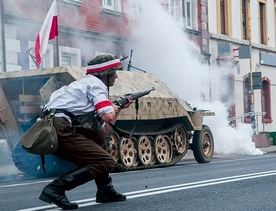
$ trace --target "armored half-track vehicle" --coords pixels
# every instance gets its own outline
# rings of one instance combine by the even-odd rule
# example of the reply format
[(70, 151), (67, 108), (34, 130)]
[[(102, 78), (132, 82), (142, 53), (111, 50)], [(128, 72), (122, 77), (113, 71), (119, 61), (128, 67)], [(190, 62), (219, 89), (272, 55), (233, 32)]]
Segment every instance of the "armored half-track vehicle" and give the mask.
[[(114, 86), (110, 88), (110, 98), (115, 100), (128, 93), (133, 93), (155, 88), (155, 90), (137, 100), (135, 104), (131, 105), (129, 109), (123, 109), (115, 125), (122, 133), (118, 132), (115, 129), (107, 138), (107, 150), (120, 165), (124, 166), (123, 170), (131, 170), (149, 168), (172, 166), (182, 159), (190, 148), (191, 149), (197, 162), (202, 163), (211, 162), (214, 150), (214, 142), (212, 133), (208, 126), (202, 124), (204, 116), (211, 116), (215, 114), (211, 111), (199, 110), (194, 109), (185, 101), (179, 98), (161, 81), (153, 74), (134, 71), (117, 71), (118, 77)], [(6, 139), (12, 154), (13, 161), (17, 168), (25, 174), (37, 177), (50, 176), (57, 175), (69, 169), (74, 167), (74, 164), (51, 155), (45, 155), (47, 175), (42, 171), (40, 156), (28, 153), (22, 149), (19, 139), (33, 124), (39, 116), (44, 105), (48, 102), (50, 94), (58, 88), (82, 77), (85, 75), (85, 68), (77, 67), (56, 67), (45, 69), (0, 73), (0, 138)], [(131, 136), (122, 136), (123, 133)]]

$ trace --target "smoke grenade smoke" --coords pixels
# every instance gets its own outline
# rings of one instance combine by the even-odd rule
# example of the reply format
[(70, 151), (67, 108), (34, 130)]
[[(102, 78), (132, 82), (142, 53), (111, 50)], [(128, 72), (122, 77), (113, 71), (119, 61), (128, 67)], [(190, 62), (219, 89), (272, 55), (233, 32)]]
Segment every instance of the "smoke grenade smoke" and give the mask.
[(229, 126), (227, 118), (227, 106), (218, 101), (208, 103), (201, 98), (210, 99), (209, 86), (211, 81), (223, 80), (221, 75), (215, 73), (217, 71), (210, 71), (209, 66), (203, 64), (200, 60), (200, 50), (192, 40), (185, 34), (182, 26), (178, 22), (174, 20), (157, 0), (142, 0), (140, 3), (140, 10), (139, 15), (133, 15), (134, 13), (130, 8), (127, 13), (133, 24), (132, 31), (132, 39), (135, 40), (135, 45), (129, 47), (133, 50), (132, 65), (140, 68), (150, 73), (154, 73), (173, 91), (181, 98), (187, 101), (199, 109), (208, 109), (215, 112), (216, 115), (212, 117), (204, 117), (204, 124), (208, 125), (213, 133), (215, 144), (215, 153), (230, 154), (262, 154), (261, 150), (255, 148), (255, 144), (252, 141), (252, 131), (250, 125), (240, 124), (236, 129)]
[(0, 139), (0, 180), (9, 179), (13, 179), (15, 175), (19, 175), (21, 172), (15, 167), (11, 157), (11, 152), (5, 139)]

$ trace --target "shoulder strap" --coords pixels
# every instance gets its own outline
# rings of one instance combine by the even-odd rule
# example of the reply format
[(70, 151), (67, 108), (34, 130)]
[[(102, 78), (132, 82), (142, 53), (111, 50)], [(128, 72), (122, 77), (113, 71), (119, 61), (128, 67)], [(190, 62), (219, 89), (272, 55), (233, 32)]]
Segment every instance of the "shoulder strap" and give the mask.
[(44, 173), (46, 174), (46, 169), (45, 156), (44, 155), (40, 155), (42, 167)]

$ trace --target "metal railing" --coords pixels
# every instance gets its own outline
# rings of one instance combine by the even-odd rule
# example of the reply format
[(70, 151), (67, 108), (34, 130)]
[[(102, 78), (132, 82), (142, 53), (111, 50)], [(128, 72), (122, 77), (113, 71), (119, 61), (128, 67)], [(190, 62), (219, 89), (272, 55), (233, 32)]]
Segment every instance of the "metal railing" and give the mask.
[(252, 128), (254, 132), (254, 134), (258, 134), (259, 133), (258, 128), (259, 123), (258, 119), (260, 119), (257, 117), (263, 116), (267, 113), (265, 112), (250, 112), (246, 113), (242, 115), (234, 117), (229, 118), (228, 121), (230, 125), (232, 125), (231, 122), (238, 120), (240, 120), (242, 124), (243, 122), (244, 124), (244, 118), (246, 117), (250, 117), (249, 120), (250, 118), (250, 123), (252, 126)]

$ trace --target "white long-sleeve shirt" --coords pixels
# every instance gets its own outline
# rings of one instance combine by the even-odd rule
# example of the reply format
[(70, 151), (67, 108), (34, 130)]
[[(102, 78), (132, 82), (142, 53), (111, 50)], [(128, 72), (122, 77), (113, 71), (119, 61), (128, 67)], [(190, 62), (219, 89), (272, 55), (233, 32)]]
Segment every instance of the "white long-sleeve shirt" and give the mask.
[[(49, 101), (45, 106), (47, 110), (54, 109), (62, 109), (67, 111), (71, 113), (76, 116), (79, 115), (84, 115), (88, 113), (93, 111), (97, 112), (97, 115), (101, 117), (103, 114), (110, 113), (114, 111), (111, 101), (108, 98), (108, 91), (106, 86), (101, 80), (96, 77), (92, 75), (86, 75), (85, 77), (79, 80), (73, 82), (67, 86), (64, 86), (57, 90), (52, 93), (50, 97)], [(56, 117), (64, 117), (68, 119), (69, 117), (63, 114), (55, 114)]]

